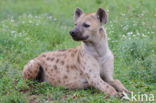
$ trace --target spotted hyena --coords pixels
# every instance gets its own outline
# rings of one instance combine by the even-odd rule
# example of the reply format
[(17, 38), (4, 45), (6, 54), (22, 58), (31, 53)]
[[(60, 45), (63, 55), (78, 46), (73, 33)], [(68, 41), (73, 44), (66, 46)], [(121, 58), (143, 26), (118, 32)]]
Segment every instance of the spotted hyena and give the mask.
[(76, 41), (81, 41), (81, 46), (78, 46), (78, 47), (65, 50), (61, 50), (42, 53), (42, 54), (38, 56), (33, 59), (26, 65), (25, 66), (23, 70), (23, 77), (27, 79), (38, 79), (49, 82), (52, 85), (59, 86), (63, 86), (64, 88), (73, 89), (92, 87), (96, 88), (105, 93), (111, 96), (119, 96), (120, 92), (128, 92), (128, 91), (122, 84), (119, 80), (115, 80), (113, 79), (114, 57), (110, 49), (109, 49), (106, 32), (103, 26), (103, 25), (107, 23), (107, 15), (105, 11), (101, 8), (98, 9), (97, 12), (93, 13), (86, 14), (82, 12), (83, 11), (78, 8), (77, 8), (74, 15), (75, 19), (75, 26), (70, 32), (71, 37)]

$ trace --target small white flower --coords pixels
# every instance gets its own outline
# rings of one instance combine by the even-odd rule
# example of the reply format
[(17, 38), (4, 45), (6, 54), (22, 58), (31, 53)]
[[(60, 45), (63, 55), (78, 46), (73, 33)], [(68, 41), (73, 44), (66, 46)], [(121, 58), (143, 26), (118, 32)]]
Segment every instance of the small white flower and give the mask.
[(134, 33), (132, 32), (127, 32), (127, 35), (129, 36)]
[(36, 26), (40, 25), (38, 24), (37, 22)]
[(136, 35), (138, 35), (139, 37), (140, 33), (138, 31)]
[(50, 19), (52, 19), (52, 16), (47, 17)]
[(142, 25), (145, 25), (145, 22), (142, 22)]
[(109, 9), (107, 9), (106, 12), (109, 12)]
[(124, 38), (126, 38), (126, 36), (124, 35), (121, 36)]
[(22, 24), (25, 24), (25, 21), (22, 21)]
[(11, 19), (11, 22), (14, 22), (14, 19)]
[(111, 38), (108, 38), (106, 39), (111, 40)]
[(154, 34), (154, 32), (152, 32), (150, 33)]
[(146, 35), (142, 34), (142, 37), (146, 37)]
[(135, 24), (134, 22), (133, 26), (137, 26), (136, 22)]
[(54, 22), (55, 21), (58, 19), (54, 18)]
[(125, 14), (123, 13), (121, 13), (121, 16), (125, 16)]
[(38, 18), (38, 16), (35, 16), (35, 18)]
[(30, 21), (29, 19), (29, 23), (32, 23), (31, 19)]
[(32, 18), (32, 15), (30, 14), (27, 16), (30, 18)]
[(13, 30), (14, 31), (11, 31), (12, 34), (17, 32)]

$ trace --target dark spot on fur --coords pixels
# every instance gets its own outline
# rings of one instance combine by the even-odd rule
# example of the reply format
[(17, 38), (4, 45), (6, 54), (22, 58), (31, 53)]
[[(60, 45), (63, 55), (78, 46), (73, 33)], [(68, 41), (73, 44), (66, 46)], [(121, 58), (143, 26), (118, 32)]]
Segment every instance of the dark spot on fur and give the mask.
[(77, 51), (77, 50), (75, 50), (74, 52), (76, 55)]
[(37, 70), (33, 71), (36, 73), (39, 71)]
[(66, 75), (65, 74), (64, 79), (67, 79), (69, 77)]
[(47, 56), (47, 60), (50, 60), (49, 56), (48, 58)]
[(77, 60), (80, 65), (80, 57), (78, 56)]
[(71, 53), (71, 57), (74, 57), (74, 53)]
[(74, 79), (76, 80), (77, 78), (75, 75)]
[(57, 66), (55, 65), (53, 66), (55, 70), (57, 70)]
[(64, 65), (64, 61), (61, 61), (61, 64)]
[(56, 58), (52, 57), (54, 58), (51, 58), (51, 62), (52, 61)]
[(60, 79), (59, 81), (58, 79), (58, 83), (61, 83)]
[(47, 71), (47, 68), (45, 68), (45, 71)]
[(81, 73), (80, 71), (80, 75), (83, 75), (82, 71)]
[(50, 70), (53, 72), (53, 69)]
[(69, 67), (68, 69), (67, 67), (66, 72), (70, 72)]
[(73, 49), (69, 49), (69, 52), (73, 51), (71, 50)]
[(89, 72), (93, 72), (92, 71), (90, 68)]
[(71, 65), (71, 69), (77, 69), (75, 70), (79, 69), (74, 65)]
[(106, 88), (110, 88), (109, 87), (107, 84)]
[(46, 55), (44, 54), (41, 56), (46, 57)]
[(82, 69), (85, 70), (85, 67), (83, 66), (82, 65)]
[(59, 61), (59, 59), (57, 59), (56, 62), (57, 64)]
[(74, 69), (74, 66), (73, 65), (69, 66), (72, 68), (70, 69)]
[(66, 65), (66, 68), (69, 68), (69, 65)]

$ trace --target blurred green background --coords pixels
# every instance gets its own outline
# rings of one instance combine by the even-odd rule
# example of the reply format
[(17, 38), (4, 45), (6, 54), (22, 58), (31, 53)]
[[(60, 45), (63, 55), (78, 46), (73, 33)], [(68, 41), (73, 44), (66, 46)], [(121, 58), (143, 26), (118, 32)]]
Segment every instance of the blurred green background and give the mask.
[(67, 90), (61, 87), (52, 87), (47, 83), (43, 82), (39, 83), (35, 81), (23, 80), (21, 72), (24, 66), (29, 60), (43, 52), (58, 49), (73, 48), (81, 43), (73, 41), (69, 35), (69, 31), (74, 25), (73, 15), (76, 7), (80, 8), (87, 13), (96, 11), (100, 7), (106, 10), (109, 18), (108, 22), (105, 26), (107, 33), (110, 47), (115, 57), (115, 73), (114, 78), (120, 79), (127, 88), (135, 94), (156, 94), (156, 6), (156, 0), (1, 0), (0, 3), (0, 103), (52, 103), (50, 102), (59, 103), (103, 103), (107, 103), (131, 102), (126, 100), (121, 100), (118, 98), (109, 97), (95, 89), (79, 90)]

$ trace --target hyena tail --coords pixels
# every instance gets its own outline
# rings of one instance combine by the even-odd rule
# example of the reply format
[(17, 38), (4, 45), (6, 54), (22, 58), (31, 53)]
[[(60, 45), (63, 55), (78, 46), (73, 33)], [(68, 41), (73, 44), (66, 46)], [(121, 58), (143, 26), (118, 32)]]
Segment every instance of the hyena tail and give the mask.
[(29, 63), (25, 65), (22, 73), (23, 77), (26, 79), (34, 80), (35, 79), (40, 81), (41, 79), (42, 81), (42, 74), (43, 70), (41, 66), (39, 61), (38, 60), (34, 58), (34, 60), (33, 58), (30, 62), (29, 60)]

